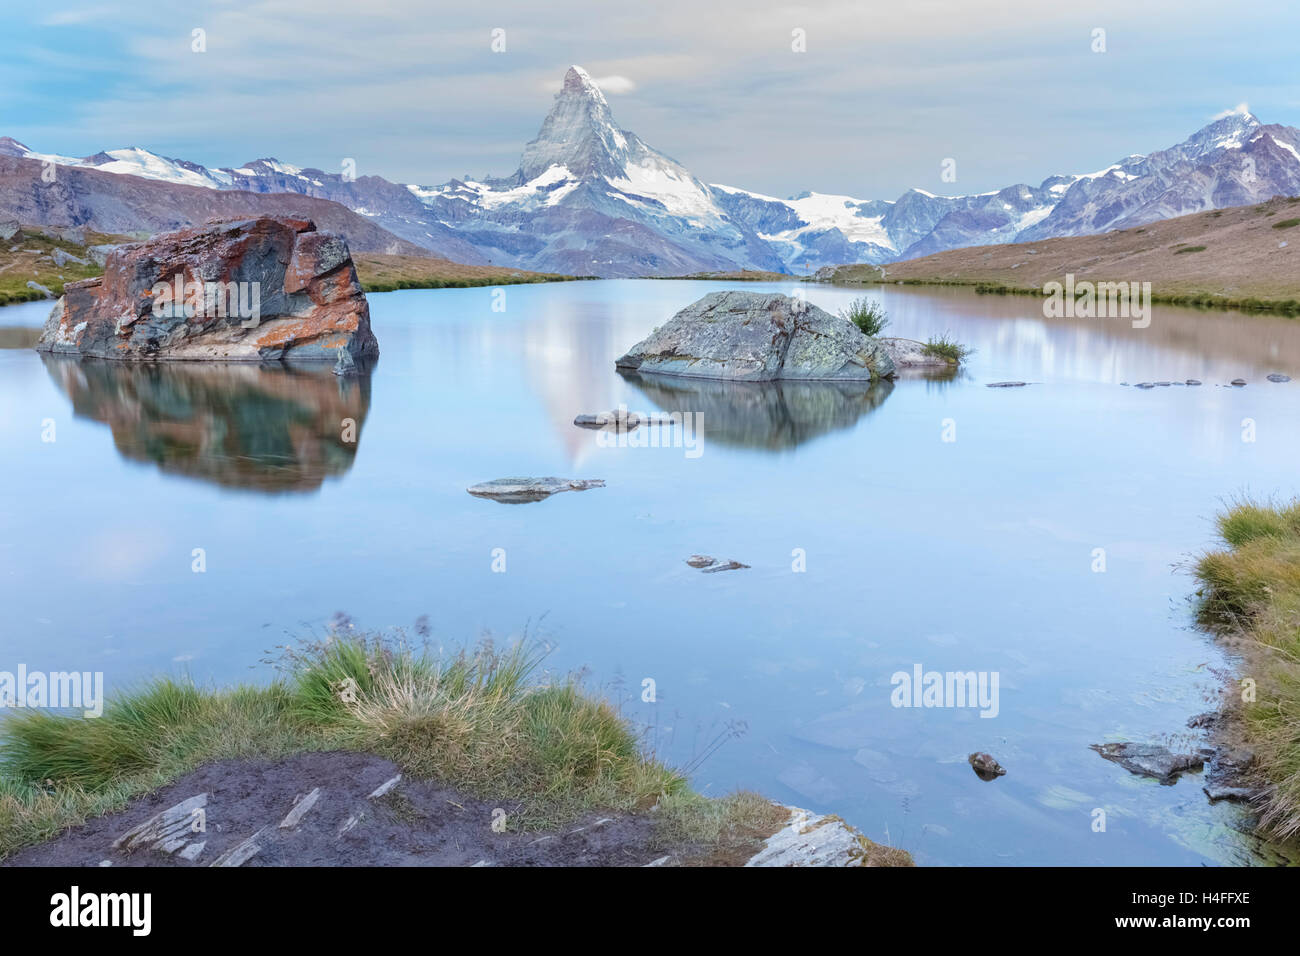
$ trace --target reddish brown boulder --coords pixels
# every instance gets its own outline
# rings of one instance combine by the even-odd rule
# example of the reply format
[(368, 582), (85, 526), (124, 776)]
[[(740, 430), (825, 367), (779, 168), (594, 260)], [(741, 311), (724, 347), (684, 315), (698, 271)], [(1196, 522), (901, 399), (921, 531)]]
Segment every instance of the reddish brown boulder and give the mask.
[(379, 348), (370, 327), (368, 307), (345, 241), (335, 234), (317, 232), (311, 221), (268, 217), (215, 222), (114, 249), (108, 256), (103, 277), (69, 283), (47, 322), (37, 350), (125, 360), (273, 361), (325, 360), (347, 365), (377, 356)]

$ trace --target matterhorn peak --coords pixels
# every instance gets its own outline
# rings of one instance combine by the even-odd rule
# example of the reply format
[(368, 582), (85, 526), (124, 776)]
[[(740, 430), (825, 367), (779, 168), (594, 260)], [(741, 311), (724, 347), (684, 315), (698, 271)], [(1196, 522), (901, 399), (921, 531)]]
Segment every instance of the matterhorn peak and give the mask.
[(563, 80), (561, 93), (585, 93), (605, 102), (603, 94), (587, 72), (581, 67), (573, 64), (566, 72)]
[(620, 175), (626, 162), (627, 139), (617, 128), (605, 97), (586, 71), (575, 64), (566, 71), (561, 88), (535, 140), (525, 146), (521, 159), (520, 172), (523, 181), (531, 181), (555, 165), (563, 166), (578, 177), (594, 175), (616, 177)]

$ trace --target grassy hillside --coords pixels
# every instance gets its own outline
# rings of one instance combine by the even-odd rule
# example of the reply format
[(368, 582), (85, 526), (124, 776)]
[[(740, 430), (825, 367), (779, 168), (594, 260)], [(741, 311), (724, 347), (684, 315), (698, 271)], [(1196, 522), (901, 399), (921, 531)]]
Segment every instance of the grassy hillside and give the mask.
[(575, 277), (557, 274), (539, 273), (505, 267), (467, 265), (440, 258), (366, 253), (353, 254), (358, 274), (366, 292), (382, 292), (405, 289), (457, 287), (470, 287), (570, 280)]
[[(38, 227), (29, 227), (7, 240), (0, 240), (0, 305), (42, 299), (44, 294), (27, 286), (29, 279), (47, 288), (56, 296), (61, 295), (65, 283), (102, 274), (102, 268), (91, 259), (87, 251), (88, 246), (126, 241), (125, 237), (88, 232), (85, 243), (70, 241), (37, 231)], [(87, 260), (83, 265), (70, 260), (58, 265), (55, 259), (56, 250)]]
[(1258, 205), (1215, 210), (1162, 221), (1137, 228), (1084, 237), (1050, 239), (1036, 242), (962, 248), (885, 266), (849, 265), (819, 271), (820, 280), (848, 284), (882, 283), (969, 285), (981, 292), (1041, 294), (1045, 282), (1061, 282), (1069, 272), (1078, 280), (1151, 282), (1153, 300), (1167, 303), (1222, 307), (1300, 315), (1300, 197), (1274, 199)]

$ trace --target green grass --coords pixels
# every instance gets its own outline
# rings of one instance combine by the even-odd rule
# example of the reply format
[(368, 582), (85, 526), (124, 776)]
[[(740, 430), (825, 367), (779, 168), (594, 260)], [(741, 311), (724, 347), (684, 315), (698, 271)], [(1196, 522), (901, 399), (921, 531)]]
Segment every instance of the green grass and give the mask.
[(942, 358), (954, 365), (960, 365), (974, 350), (957, 342), (946, 334), (928, 339), (922, 350), (925, 354)]
[(214, 760), (243, 758), (274, 759), (306, 751), (354, 750), (389, 758), (413, 777), (436, 780), (474, 796), (515, 802), (510, 824), (521, 829), (552, 828), (588, 811), (635, 812), (658, 804), (662, 812), (656, 830), (659, 841), (687, 838), (708, 844), (701, 851), (719, 853), (742, 843), (749, 848), (776, 829), (782, 813), (761, 797), (745, 793), (714, 801), (693, 793), (683, 775), (642, 752), (636, 732), (605, 700), (587, 694), (574, 680), (541, 679), (539, 653), (523, 643), (498, 652), (490, 644), (454, 655), (434, 656), (390, 640), (338, 635), (285, 651), (278, 678), (268, 685), (206, 691), (181, 680), (161, 679), (109, 700), (100, 718), (71, 717), (31, 710), (13, 710), (0, 726), (0, 858), (97, 815), (112, 811)]
[[(46, 287), (57, 297), (62, 294), (66, 283), (103, 274), (102, 268), (89, 259), (86, 246), (109, 240), (105, 235), (93, 234), (84, 245), (57, 238), (37, 232), (35, 228), (29, 227), (19, 233), (0, 248), (0, 306), (38, 300), (46, 297), (40, 292), (26, 287), (26, 282), (30, 280)], [(84, 266), (70, 261), (61, 266), (55, 264), (51, 256), (57, 248), (88, 261)], [(19, 248), (13, 252), (8, 251), (15, 246)]]
[(889, 320), (886, 312), (879, 304), (866, 297), (860, 297), (853, 300), (847, 308), (839, 311), (839, 316), (852, 322), (864, 334), (870, 337), (877, 337), (888, 326)]
[(1205, 251), (1208, 247), (1204, 245), (1197, 245), (1193, 246), (1184, 246), (1175, 250), (1174, 254), (1195, 253)]
[(1271, 788), (1261, 815), (1261, 826), (1284, 838), (1300, 836), (1300, 499), (1281, 506), (1244, 500), (1234, 503), (1218, 517), (1218, 530), (1226, 548), (1205, 553), (1195, 563), (1195, 572), (1201, 584), (1199, 614), (1204, 625), (1238, 640), (1243, 659), (1242, 675), (1256, 682), (1256, 699), (1241, 701), (1242, 729)]
[(1300, 226), (1300, 218), (1290, 218), (1273, 224), (1272, 228), (1277, 229), (1286, 229)]

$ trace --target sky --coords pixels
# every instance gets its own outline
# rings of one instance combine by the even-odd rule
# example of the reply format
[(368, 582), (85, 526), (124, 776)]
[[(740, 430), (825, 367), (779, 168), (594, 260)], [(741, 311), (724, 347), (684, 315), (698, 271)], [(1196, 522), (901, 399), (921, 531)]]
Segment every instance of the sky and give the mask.
[[(335, 172), (350, 157), (358, 174), (429, 185), (464, 176), (509, 175), (517, 168), (521, 147), (534, 137), (568, 65), (580, 64), (602, 85), (618, 123), (705, 180), (783, 197), (807, 191), (891, 199), (913, 186), (941, 194), (976, 193), (1059, 173), (1093, 172), (1125, 156), (1172, 146), (1224, 110), (1246, 103), (1263, 122), (1300, 126), (1300, 3), (1290, 0), (1227, 5), (1218, 0), (1068, 3), (1051, 0), (865, 0), (797, 5), (747, 0), (658, 0), (654, 3), (499, 2), (421, 3), (404, 0), (329, 0), (44, 2), (0, 7), (0, 34), (8, 40), (0, 66), (0, 131), (39, 151), (79, 156), (132, 145), (211, 166), (237, 166), (261, 156)], [(203, 30), (204, 51), (195, 52), (195, 30)]]

